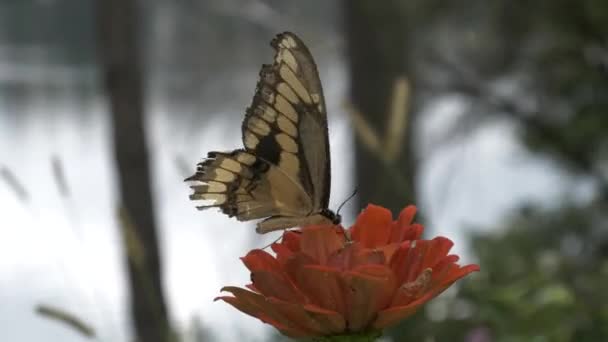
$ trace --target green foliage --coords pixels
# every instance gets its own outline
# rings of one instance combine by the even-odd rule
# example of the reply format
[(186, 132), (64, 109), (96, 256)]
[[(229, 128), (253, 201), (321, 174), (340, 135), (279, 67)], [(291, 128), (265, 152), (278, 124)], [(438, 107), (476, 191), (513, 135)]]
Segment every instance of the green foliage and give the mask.
[(460, 296), (475, 304), (476, 312), (470, 320), (489, 328), (499, 340), (531, 340), (538, 336), (551, 341), (597, 341), (608, 340), (608, 294), (603, 290), (608, 282), (608, 261), (605, 254), (606, 234), (599, 231), (596, 225), (597, 207), (591, 206), (586, 208), (572, 207), (556, 211), (535, 211), (512, 220), (504, 236), (477, 236), (473, 239), (474, 249), (479, 257), (483, 272), (474, 280), (467, 282)]
[(481, 271), (466, 280), (455, 298), (439, 298), (434, 301), (443, 302), (449, 315), (444, 319), (434, 322), (428, 320), (423, 312), (391, 332), (396, 341), (419, 340), (432, 337), (435, 341), (464, 341), (476, 338), (481, 341), (608, 341), (608, 292), (604, 290), (608, 282), (608, 230), (606, 218), (597, 213), (608, 213), (594, 204), (585, 207), (570, 207), (557, 210), (544, 210), (526, 209), (524, 213), (508, 221), (502, 234), (479, 234), (473, 237), (473, 250), (478, 257)]
[[(395, 341), (546, 341), (608, 341), (608, 201), (606, 195), (608, 187), (605, 166), (608, 161), (608, 49), (606, 44), (608, 35), (608, 2), (593, 0), (582, 1), (576, 5), (567, 0), (541, 1), (524, 5), (515, 5), (510, 9), (521, 22), (508, 22), (505, 31), (526, 27), (513, 43), (514, 70), (503, 70), (504, 75), (525, 73), (530, 81), (525, 85), (529, 91), (521, 97), (494, 109), (521, 126), (524, 144), (540, 156), (552, 158), (560, 172), (566, 170), (598, 186), (590, 201), (581, 204), (574, 198), (556, 198), (551, 209), (540, 209), (522, 204), (520, 212), (496, 224), (494, 232), (472, 236), (472, 247), (482, 271), (464, 280), (457, 296), (437, 298), (412, 318), (389, 332)], [(475, 102), (483, 103), (486, 92), (477, 90), (469, 94)], [(532, 100), (535, 104), (533, 111), (523, 110), (516, 103)], [(434, 306), (442, 308), (444, 315), (433, 317)]]

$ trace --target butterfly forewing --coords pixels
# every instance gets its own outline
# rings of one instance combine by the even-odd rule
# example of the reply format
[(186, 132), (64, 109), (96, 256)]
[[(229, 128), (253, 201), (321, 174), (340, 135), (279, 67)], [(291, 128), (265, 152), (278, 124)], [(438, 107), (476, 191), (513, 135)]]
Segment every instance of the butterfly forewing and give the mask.
[(236, 150), (229, 153), (211, 152), (207, 160), (199, 164), (196, 174), (188, 179), (199, 183), (192, 186), (194, 192), (190, 197), (194, 200), (210, 201), (198, 208), (219, 207), (224, 213), (243, 221), (260, 218), (268, 218), (258, 224), (258, 231), (262, 233), (273, 230), (329, 221), (335, 221), (336, 217), (327, 209), (330, 183), (330, 166), (327, 121), (322, 90), (316, 66), (310, 53), (301, 40), (291, 33), (282, 33), (271, 42), (276, 51), (273, 65), (263, 65), (252, 104), (247, 110), (242, 126), (244, 150)]

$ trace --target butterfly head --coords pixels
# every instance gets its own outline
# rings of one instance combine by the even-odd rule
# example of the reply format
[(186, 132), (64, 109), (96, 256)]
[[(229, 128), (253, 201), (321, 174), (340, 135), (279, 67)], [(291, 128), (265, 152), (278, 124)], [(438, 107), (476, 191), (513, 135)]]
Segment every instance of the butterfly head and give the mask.
[(322, 215), (332, 222), (332, 224), (336, 225), (341, 223), (341, 215), (334, 212), (328, 209), (323, 209), (321, 212)]

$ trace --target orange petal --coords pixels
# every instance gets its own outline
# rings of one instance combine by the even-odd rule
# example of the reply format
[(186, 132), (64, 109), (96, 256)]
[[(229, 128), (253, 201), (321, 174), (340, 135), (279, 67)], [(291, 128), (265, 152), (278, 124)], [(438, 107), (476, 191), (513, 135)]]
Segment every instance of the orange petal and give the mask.
[(316, 260), (319, 264), (324, 265), (326, 264), (329, 256), (333, 254), (344, 246), (344, 237), (336, 233), (336, 231), (333, 226), (329, 225), (323, 226), (310, 226), (302, 228), (302, 235), (300, 241), (300, 247), (302, 252)]
[(300, 241), (301, 235), (302, 235), (300, 230), (296, 230), (290, 231), (291, 230), (286, 230), (283, 234), (282, 239), (280, 243), (288, 248), (293, 252), (297, 252), (300, 251)]
[(296, 326), (305, 331), (305, 336), (320, 336), (332, 334), (331, 326), (325, 326), (326, 321), (320, 322), (316, 320), (314, 316), (308, 314), (302, 305), (285, 302), (274, 298), (268, 298), (267, 300), (280, 315), (290, 322), (290, 326)]
[(355, 252), (355, 259), (351, 268), (355, 268), (362, 265), (385, 265), (386, 261), (385, 256), (383, 251), (378, 249), (360, 249)]
[(437, 277), (433, 277), (433, 283), (438, 283), (442, 287), (450, 285), (457, 280), (473, 272), (480, 270), (479, 266), (474, 264), (469, 265), (462, 267), (456, 264), (449, 264), (447, 268), (441, 272), (443, 274), (438, 274)]
[(290, 302), (303, 303), (307, 303), (308, 301), (305, 295), (300, 292), (291, 282), (288, 278), (278, 273), (265, 271), (256, 271), (251, 273), (252, 282), (256, 290), (257, 290), (263, 295), (267, 297), (275, 297)]
[(251, 251), (245, 256), (241, 258), (246, 267), (251, 271), (257, 271), (261, 270), (272, 271), (277, 271), (277, 272), (281, 270), (281, 266), (273, 256), (266, 252), (260, 249), (255, 249)]
[(418, 275), (422, 270), (423, 258), (423, 253), (428, 247), (428, 240), (417, 240), (411, 243), (409, 241), (403, 243), (398, 251), (393, 256), (389, 264), (396, 276), (399, 284), (401, 284), (415, 280)]
[(372, 264), (385, 265), (387, 260), (385, 256), (384, 252), (381, 248), (375, 249), (363, 248), (359, 242), (354, 242), (347, 245), (329, 257), (327, 264), (327, 266), (334, 268), (341, 271), (352, 269), (360, 265)]
[(324, 309), (313, 305), (307, 305), (303, 307), (309, 315), (322, 326), (324, 330), (330, 332), (330, 334), (336, 334), (343, 333), (346, 329), (346, 322), (343, 316), (336, 312), (329, 310)]
[(392, 214), (388, 209), (371, 204), (369, 204), (358, 216), (354, 225), (350, 230), (351, 238), (355, 241), (359, 241), (365, 248), (372, 248), (384, 245), (387, 243), (391, 232)]
[[(388, 309), (381, 311), (373, 324), (373, 328), (378, 329), (382, 329), (395, 324), (413, 314), (421, 305), (435, 297), (441, 293), (457, 280), (472, 272), (480, 270), (478, 265), (469, 265), (461, 267), (453, 263), (448, 263), (442, 271), (443, 275), (438, 275), (433, 270), (431, 283), (436, 285), (431, 288), (419, 298), (412, 301), (405, 305), (398, 306), (394, 306)], [(446, 256), (445, 260), (454, 260), (456, 256)], [(435, 278), (439, 276), (440, 280)]]
[(347, 270), (352, 268), (355, 262), (356, 255), (361, 248), (360, 244), (358, 242), (354, 242), (349, 244), (337, 251), (329, 257), (326, 265), (337, 270), (342, 271)]
[(420, 224), (416, 223), (415, 223), (411, 225), (406, 229), (402, 238), (402, 241), (409, 240), (419, 240), (424, 230), (424, 226)]
[(382, 265), (383, 266), (375, 265), (364, 265), (353, 269), (353, 273), (358, 273), (358, 274), (376, 278), (384, 282), (381, 291), (378, 295), (377, 311), (386, 308), (394, 295), (398, 285), (394, 274), (388, 266)]
[(428, 248), (424, 256), (424, 261), (422, 267), (422, 269), (433, 267), (439, 262), (446, 257), (449, 251), (452, 247), (453, 243), (450, 239), (443, 237), (436, 237), (430, 241)]
[(278, 264), (284, 265), (286, 262), (294, 253), (290, 248), (283, 244), (277, 243), (275, 243), (271, 245), (272, 250), (274, 251), (276, 255), (276, 260), (280, 263)]
[(380, 247), (376, 248), (384, 254), (384, 258), (385, 262), (391, 260), (395, 252), (400, 248), (401, 244), (399, 243), (390, 243), (390, 244)]
[(299, 289), (314, 303), (320, 307), (342, 314), (345, 312), (344, 296), (341, 284), (341, 277), (340, 272), (334, 269), (316, 265), (305, 265), (296, 272), (296, 282)]
[(407, 228), (412, 222), (417, 210), (416, 206), (413, 205), (409, 205), (403, 209), (400, 213), (397, 221), (399, 225), (403, 228)]
[(397, 242), (401, 242), (407, 240), (414, 240), (419, 239), (421, 234), (422, 234), (423, 228), (421, 225), (417, 224), (411, 225), (416, 212), (416, 206), (410, 205), (403, 209), (400, 213), (397, 221), (393, 222), (391, 226), (391, 231), (389, 241), (394, 243)]
[(353, 271), (344, 273), (343, 278), (346, 304), (346, 308), (348, 327), (350, 331), (361, 331), (367, 328), (379, 311), (387, 306), (395, 290), (396, 282), (392, 272), (387, 266), (371, 265), (360, 267)]
[(272, 325), (286, 335), (295, 338), (309, 336), (311, 332), (299, 326), (297, 323), (289, 321), (275, 306), (260, 295), (237, 287), (224, 287), (221, 291), (231, 292), (234, 297), (224, 296), (215, 298), (215, 300), (222, 300), (239, 310), (251, 316), (255, 317), (268, 324)]
[(311, 257), (305, 254), (300, 252), (301, 253), (296, 253), (286, 260), (284, 267), (284, 270), (291, 280), (295, 282), (297, 271), (305, 265), (317, 265), (316, 261)]
[(392, 300), (391, 306), (403, 306), (408, 304), (425, 294), (433, 287), (432, 277), (433, 275), (432, 270), (428, 268), (420, 274), (416, 280), (411, 282), (407, 282), (401, 285), (397, 290)]
[(413, 302), (410, 304), (405, 306), (397, 307), (392, 307), (388, 309), (379, 312), (379, 313), (372, 325), (373, 328), (379, 330), (396, 324), (400, 321), (412, 315), (419, 309), (423, 302)]
[(388, 241), (392, 243), (402, 242), (408, 240), (419, 240), (425, 228), (421, 224), (415, 223), (410, 225), (406, 227), (402, 227), (398, 222), (393, 222), (391, 230), (391, 235)]

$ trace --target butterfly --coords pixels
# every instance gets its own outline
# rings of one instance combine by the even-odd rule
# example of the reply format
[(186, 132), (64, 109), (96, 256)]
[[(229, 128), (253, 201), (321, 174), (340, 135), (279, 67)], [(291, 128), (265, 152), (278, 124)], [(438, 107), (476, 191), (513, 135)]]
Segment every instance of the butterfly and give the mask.
[(299, 226), (328, 223), (339, 224), (341, 216), (328, 209), (330, 190), (330, 157), (326, 108), (321, 84), (314, 59), (302, 40), (292, 33), (286, 32), (278, 35), (270, 42), (275, 51), (273, 64), (262, 66), (259, 79), (251, 106), (247, 109), (242, 126), (242, 137), (244, 148), (226, 152), (209, 152), (207, 159), (197, 165), (197, 172), (185, 181), (192, 181), (190, 200), (204, 200), (207, 204), (197, 206), (197, 209), (220, 208), (223, 213), (240, 221), (265, 218), (257, 224), (257, 233), (263, 233)]

